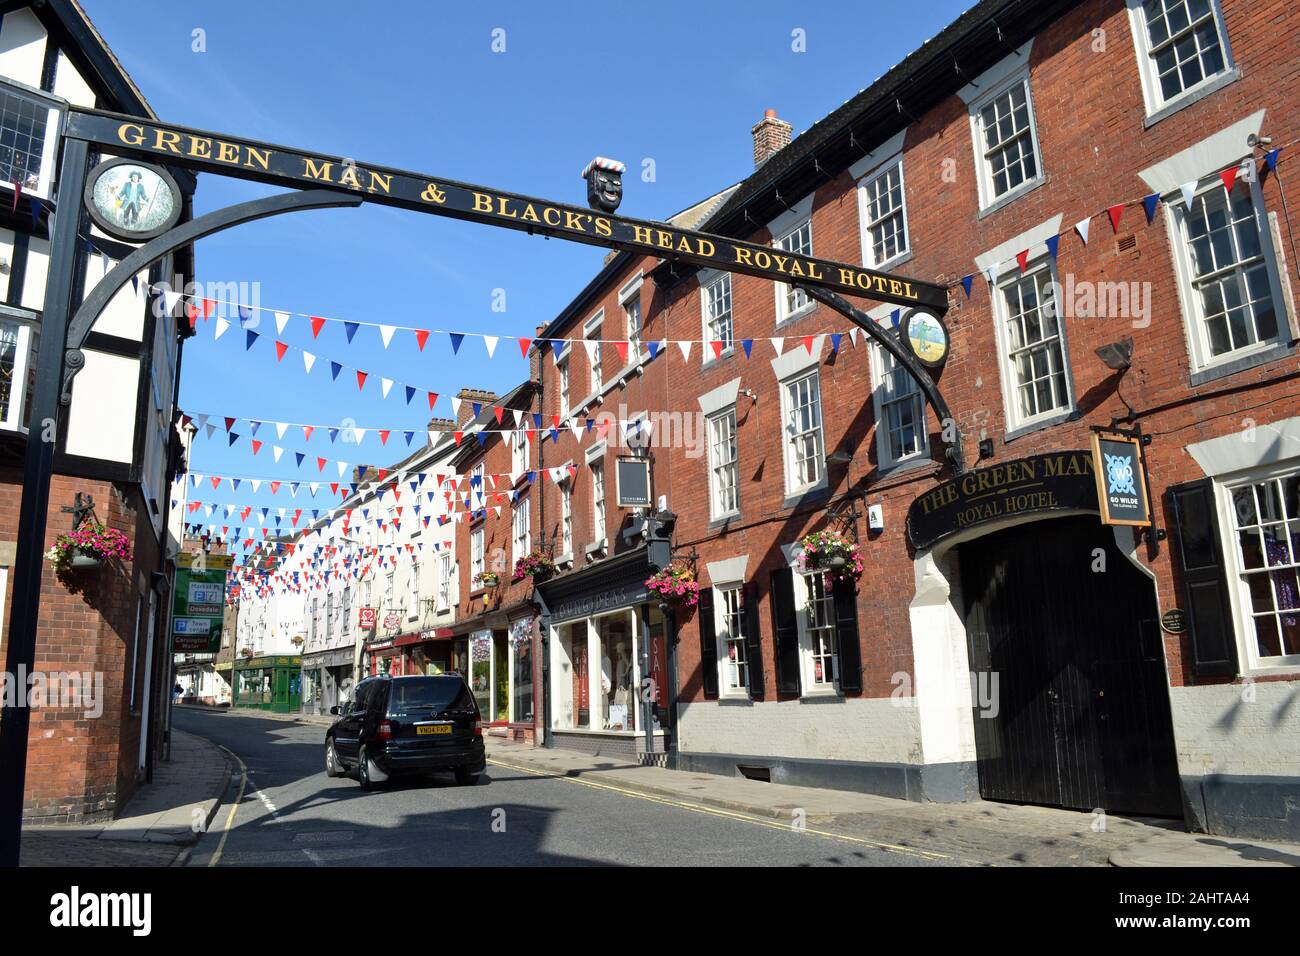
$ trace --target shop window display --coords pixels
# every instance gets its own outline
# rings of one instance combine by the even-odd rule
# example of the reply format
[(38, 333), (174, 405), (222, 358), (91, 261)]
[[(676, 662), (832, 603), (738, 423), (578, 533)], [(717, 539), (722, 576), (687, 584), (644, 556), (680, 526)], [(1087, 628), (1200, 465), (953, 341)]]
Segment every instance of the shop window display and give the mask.
[(633, 645), (629, 617), (624, 614), (597, 619), (596, 624), (601, 658), (598, 690), (600, 695), (598, 712), (601, 718), (600, 729), (615, 730), (635, 730), (636, 710), (633, 690), (634, 678), (634, 664)]

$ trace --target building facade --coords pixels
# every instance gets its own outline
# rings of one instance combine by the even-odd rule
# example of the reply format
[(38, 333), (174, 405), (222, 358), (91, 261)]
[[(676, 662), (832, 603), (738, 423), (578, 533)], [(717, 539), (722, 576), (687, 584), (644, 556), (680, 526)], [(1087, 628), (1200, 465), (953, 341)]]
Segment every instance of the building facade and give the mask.
[[(1283, 38), (1297, 35), (1300, 17), (1273, 4), (1110, 1), (1081, 3), (981, 3), (890, 72), (797, 138), (771, 113), (754, 128), (756, 172), (693, 211), (699, 229), (950, 285), (949, 357), (937, 376), (954, 421), (940, 422), (895, 360), (842, 316), (794, 287), (619, 255), (543, 334), (542, 400), (559, 418), (559, 441), (541, 444), (542, 462), (577, 466), (566, 511), (563, 486), (546, 488), (547, 528), (563, 534), (566, 513), (587, 537), (543, 594), (619, 558), (611, 524), (633, 516), (593, 512), (610, 452), (586, 423), (617, 397), (626, 421), (657, 411), (653, 487), (677, 516), (675, 554), (692, 565), (702, 589), (699, 607), (675, 610), (675, 766), (928, 800), (986, 798), (1182, 817), (1200, 830), (1296, 838), (1300, 756), (1291, 699), (1300, 670), (1293, 519), (1300, 511), (1294, 240), (1281, 189), (1287, 148), (1296, 141), (1296, 76)], [(1091, 448), (1095, 428), (1141, 428), (1155, 530), (1101, 525)], [(808, 566), (804, 537), (828, 529), (858, 540), (865, 570), (853, 589)], [(565, 634), (550, 624), (551, 729), (568, 719)], [(676, 417), (701, 421), (702, 451), (684, 434), (664, 435)], [(944, 443), (958, 431), (967, 472), (956, 474)], [(857, 302), (890, 335), (897, 311)]]
[[(186, 248), (139, 275), (110, 302), (86, 340), (86, 364), (73, 382), (71, 402), (59, 420), (45, 547), (84, 521), (102, 523), (128, 536), (133, 557), (62, 580), (45, 564), (35, 665), (41, 674), (83, 674), (98, 689), (102, 711), (66, 698), (32, 715), (24, 816), (34, 821), (84, 821), (111, 817), (152, 770), (171, 688), (167, 601), (173, 567), (167, 552), (168, 491), (180, 457), (173, 427), (182, 338), (190, 331), (156, 303), (156, 282), (178, 287), (193, 276), (192, 250)], [(0, 602), (6, 635), (10, 621), (9, 571), (15, 563), (23, 458), (28, 441), (45, 440), (46, 426), (28, 419), (50, 254), (49, 228), (58, 202), (82, 203), (82, 196), (60, 196), (58, 174), (62, 124), (70, 107), (90, 107), (153, 118), (151, 108), (78, 5), (70, 0), (7, 5), (0, 27), (0, 262)], [(90, 288), (135, 247), (110, 239), (87, 221), (88, 241), (78, 250), (76, 274), (83, 290)], [(173, 170), (187, 208), (195, 186), (193, 175)]]

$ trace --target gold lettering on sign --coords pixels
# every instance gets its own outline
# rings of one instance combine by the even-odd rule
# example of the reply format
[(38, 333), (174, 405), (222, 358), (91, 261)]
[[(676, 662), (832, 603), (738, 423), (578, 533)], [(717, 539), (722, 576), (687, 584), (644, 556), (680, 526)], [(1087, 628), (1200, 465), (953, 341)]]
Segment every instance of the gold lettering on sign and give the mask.
[(429, 183), (421, 194), (421, 199), (428, 202), (433, 202), (439, 204), (445, 203), (446, 199), (446, 194), (441, 191), (435, 183)]
[(118, 136), (120, 141), (128, 145), (139, 146), (143, 144), (145, 139), (145, 131), (143, 127), (137, 124), (125, 123), (118, 128)]
[(154, 129), (155, 143), (153, 148), (158, 151), (163, 151), (165, 147), (170, 152), (180, 155), (181, 151), (179, 147), (180, 143), (180, 134), (171, 131)]
[(218, 141), (217, 146), (217, 153), (215, 158), (221, 162), (234, 164), (238, 162), (239, 156), (239, 149), (233, 144)]
[(602, 217), (595, 217), (593, 220), (597, 233), (602, 236), (607, 238), (612, 236), (612, 224), (609, 219)]
[(368, 191), (372, 193), (376, 191), (377, 187), (385, 193), (390, 193), (391, 187), (392, 176), (381, 174), (368, 170), (369, 182)]
[(338, 184), (355, 189), (362, 189), (355, 166), (345, 165), (341, 168), (343, 170), (338, 180)]
[(247, 147), (248, 159), (244, 165), (251, 168), (255, 163), (261, 167), (264, 171), (269, 171), (270, 151), (261, 151), (254, 147)]
[(190, 144), (189, 155), (193, 157), (202, 158), (211, 158), (211, 141), (204, 138), (192, 137)]
[(328, 182), (332, 182), (332, 163), (328, 161), (323, 161), (319, 166), (314, 160), (309, 157), (304, 157), (305, 170), (302, 176)]
[(474, 203), (473, 208), (475, 212), (484, 212), (489, 213), (493, 211), (492, 197), (486, 194), (475, 192), (473, 194)]
[(549, 206), (543, 208), (542, 216), (544, 223), (551, 226), (559, 226), (561, 221), (559, 210)]

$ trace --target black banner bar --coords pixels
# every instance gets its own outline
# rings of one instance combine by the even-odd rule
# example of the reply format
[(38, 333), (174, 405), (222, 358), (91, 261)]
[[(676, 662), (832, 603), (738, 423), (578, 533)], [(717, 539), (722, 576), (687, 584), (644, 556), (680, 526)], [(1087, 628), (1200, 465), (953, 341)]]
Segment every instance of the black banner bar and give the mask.
[(941, 315), (948, 309), (947, 288), (828, 260), (793, 254), (771, 247), (674, 227), (662, 222), (639, 220), (436, 177), (333, 157), (100, 111), (69, 110), (64, 136), (93, 143), (115, 155), (146, 157), (168, 165), (294, 188), (334, 188), (359, 195), (366, 201), (637, 253), (794, 284), (811, 285), (845, 294), (908, 307), (922, 307)]

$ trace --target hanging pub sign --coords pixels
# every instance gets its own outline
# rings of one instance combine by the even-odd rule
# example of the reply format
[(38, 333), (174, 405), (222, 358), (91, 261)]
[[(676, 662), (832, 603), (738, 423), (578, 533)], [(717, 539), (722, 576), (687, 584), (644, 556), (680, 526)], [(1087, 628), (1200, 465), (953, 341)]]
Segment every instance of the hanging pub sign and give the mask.
[(97, 226), (111, 236), (130, 242), (138, 242), (156, 237), (171, 228), (178, 220), (182, 210), (181, 192), (174, 179), (164, 169), (130, 159), (116, 158), (102, 163), (89, 173), (84, 197), (87, 210)]
[(222, 629), (227, 570), (231, 563), (228, 555), (193, 555), (183, 552), (177, 555), (177, 567), (174, 578), (172, 619), (173, 651), (177, 653), (218, 653)]
[(1092, 437), (1093, 459), (1101, 522), (1109, 525), (1150, 526), (1152, 521), (1147, 493), (1142, 441), (1140, 436), (1109, 432), (1094, 432)]
[(359, 626), (362, 631), (373, 631), (376, 625), (377, 613), (377, 609), (372, 607), (363, 607), (359, 609)]
[(940, 318), (926, 311), (914, 309), (905, 314), (900, 324), (900, 340), (916, 359), (928, 368), (939, 368), (945, 363), (949, 353), (950, 340), (946, 326)]
[(619, 457), (616, 462), (617, 494), (617, 503), (620, 508), (649, 508), (652, 502), (650, 463), (649, 458)]
[(937, 486), (915, 499), (909, 507), (907, 518), (907, 538), (914, 549), (927, 548), (949, 536), (985, 523), (1031, 513), (1070, 510), (1096, 511), (1098, 489), (1093, 474), (1093, 456), (1086, 450), (1069, 450), (1040, 455), (973, 470)]

